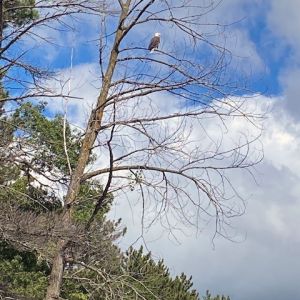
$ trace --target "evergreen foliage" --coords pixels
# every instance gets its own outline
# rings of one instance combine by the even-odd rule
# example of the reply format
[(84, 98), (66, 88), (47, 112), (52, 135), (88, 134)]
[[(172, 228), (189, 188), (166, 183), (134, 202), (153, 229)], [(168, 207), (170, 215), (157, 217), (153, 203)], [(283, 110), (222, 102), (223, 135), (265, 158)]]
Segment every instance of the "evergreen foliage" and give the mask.
[[(63, 120), (62, 116), (57, 115), (54, 119), (50, 120), (44, 117), (45, 109), (45, 104), (41, 104), (36, 107), (29, 103), (26, 103), (17, 109), (13, 117), (12, 122), (17, 130), (16, 134), (22, 139), (26, 139), (26, 144), (36, 146), (34, 150), (35, 152), (34, 163), (37, 168), (42, 168), (44, 172), (48, 171), (52, 171), (56, 168), (63, 173), (68, 173), (68, 165), (64, 147), (63, 126)], [(66, 146), (68, 150), (68, 155), (71, 168), (73, 168), (79, 155), (80, 145), (80, 133), (73, 130), (71, 135), (70, 127), (67, 123), (66, 130)]]
[(35, 299), (43, 299), (44, 291), (47, 284), (47, 276), (49, 272), (49, 268), (45, 261), (39, 261), (34, 253), (26, 251), (18, 251), (4, 241), (0, 241), (0, 246), (0, 295), (18, 297), (19, 300), (21, 295), (23, 297)]
[(212, 296), (208, 290), (207, 289), (206, 294), (203, 298), (203, 300), (230, 300), (230, 298), (228, 295), (227, 297), (223, 295), (222, 296), (218, 295), (216, 296)]
[[(191, 290), (193, 284), (192, 281), (192, 277), (189, 278), (183, 273), (179, 276), (172, 278), (168, 269), (163, 260), (156, 262), (151, 258), (151, 253), (144, 255), (142, 247), (138, 250), (131, 248), (126, 252), (123, 263), (126, 270), (130, 275), (129, 279), (132, 285), (137, 287), (135, 288), (139, 290), (140, 298), (137, 299), (146, 299), (153, 300), (157, 299), (176, 300), (195, 300), (199, 299), (199, 295), (195, 290)], [(135, 299), (132, 291), (126, 299)]]
[(21, 26), (25, 24), (30, 21), (34, 20), (38, 18), (38, 12), (35, 8), (34, 10), (35, 4), (35, 0), (5, 0), (4, 3), (4, 22), (3, 26), (5, 29), (8, 25), (15, 26)]

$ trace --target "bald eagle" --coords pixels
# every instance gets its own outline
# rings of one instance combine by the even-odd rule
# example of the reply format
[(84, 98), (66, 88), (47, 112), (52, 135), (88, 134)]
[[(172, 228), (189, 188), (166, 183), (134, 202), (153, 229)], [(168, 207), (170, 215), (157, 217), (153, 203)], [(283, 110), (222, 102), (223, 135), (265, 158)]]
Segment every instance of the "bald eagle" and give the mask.
[(157, 51), (160, 41), (160, 33), (155, 33), (154, 37), (152, 38), (148, 47), (148, 51), (149, 49), (152, 54), (156, 49)]

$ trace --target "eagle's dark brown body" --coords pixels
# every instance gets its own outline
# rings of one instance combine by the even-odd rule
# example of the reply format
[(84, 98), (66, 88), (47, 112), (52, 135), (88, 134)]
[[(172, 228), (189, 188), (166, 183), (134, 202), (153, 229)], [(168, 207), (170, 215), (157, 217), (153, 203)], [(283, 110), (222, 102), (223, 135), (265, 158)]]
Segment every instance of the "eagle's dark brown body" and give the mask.
[(149, 46), (148, 45), (148, 50), (153, 51), (157, 49), (158, 49), (158, 47), (160, 43), (160, 36), (156, 35), (151, 39)]

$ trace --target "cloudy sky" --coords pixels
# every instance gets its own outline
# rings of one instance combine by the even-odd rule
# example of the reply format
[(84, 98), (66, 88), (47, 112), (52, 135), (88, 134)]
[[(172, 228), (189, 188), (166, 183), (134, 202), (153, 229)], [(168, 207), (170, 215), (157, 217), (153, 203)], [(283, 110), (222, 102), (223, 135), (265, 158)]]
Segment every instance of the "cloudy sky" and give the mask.
[[(212, 241), (212, 232), (208, 227), (197, 234), (193, 231), (185, 231), (185, 235), (178, 235), (178, 243), (157, 228), (157, 236), (153, 232), (146, 237), (148, 247), (156, 257), (164, 258), (173, 273), (177, 274), (182, 271), (193, 276), (195, 286), (202, 295), (207, 288), (214, 293), (223, 293), (230, 296), (234, 300), (249, 300), (258, 299), (273, 300), (298, 298), (300, 294), (299, 280), (300, 276), (300, 236), (298, 228), (300, 228), (300, 107), (299, 99), (300, 91), (300, 37), (299, 33), (300, 23), (299, 11), (300, 0), (283, 1), (279, 0), (225, 0), (214, 12), (214, 18), (220, 22), (233, 22), (237, 19), (241, 21), (233, 25), (230, 31), (230, 39), (229, 44), (234, 54), (242, 59), (244, 68), (251, 68), (253, 91), (261, 92), (264, 96), (257, 96), (257, 105), (268, 105), (268, 111), (261, 140), (264, 146), (264, 160), (256, 169), (256, 183), (248, 177), (234, 177), (234, 182), (243, 188), (243, 194), (247, 200), (246, 213), (233, 222), (236, 234), (233, 242), (220, 237)], [(126, 246), (135, 240), (139, 222), (137, 218), (129, 230), (128, 238), (122, 244)], [(123, 217), (129, 225), (132, 217), (131, 213), (129, 218)]]
[(300, 75), (300, 36), (298, 32), (300, 25), (299, 11), (300, 0), (285, 1), (277, 0), (264, 1), (226, 0), (216, 11), (216, 18), (232, 20), (239, 18), (244, 20), (234, 25), (233, 36), (236, 40), (235, 53), (251, 62), (253, 75), (261, 82), (253, 87), (262, 92), (265, 88), (264, 96), (257, 97), (258, 104), (270, 103), (270, 109), (266, 119), (262, 138), (265, 156), (263, 161), (257, 168), (256, 179), (257, 183), (242, 177), (233, 179), (244, 188), (244, 194), (248, 195), (245, 215), (235, 220), (234, 224), (241, 237), (233, 242), (223, 239), (216, 239), (212, 245), (209, 230), (200, 233), (197, 239), (193, 234), (180, 239), (181, 244), (177, 245), (166, 238), (153, 242), (150, 247), (158, 255), (165, 258), (168, 264), (175, 273), (182, 271), (193, 275), (195, 286), (202, 292), (207, 288), (214, 292), (229, 295), (235, 300), (265, 299), (270, 300), (298, 298), (300, 294), (299, 280), (300, 276), (300, 262), (299, 257), (300, 237), (299, 233), (300, 195), (299, 174), (300, 162), (300, 105), (299, 101), (300, 89), (299, 81)]
[[(192, 228), (184, 228), (184, 233), (178, 232), (175, 239), (166, 234), (160, 226), (154, 226), (150, 232), (143, 234), (146, 245), (156, 258), (164, 258), (173, 274), (183, 272), (193, 276), (195, 286), (202, 295), (208, 288), (213, 294), (220, 293), (231, 296), (231, 300), (245, 300), (262, 299), (267, 300), (298, 299), (300, 294), (300, 233), (300, 106), (299, 99), (300, 91), (300, 31), (300, 0), (224, 0), (208, 17), (207, 21), (230, 25), (226, 32), (226, 45), (233, 55), (233, 61), (248, 79), (258, 110), (266, 112), (261, 140), (264, 150), (264, 159), (256, 168), (254, 173), (256, 180), (240, 174), (232, 174), (231, 179), (245, 200), (246, 208), (244, 215), (235, 219), (232, 223), (234, 234), (232, 241), (218, 237), (213, 239), (213, 230), (209, 224), (197, 231)], [(73, 92), (85, 96), (87, 108), (92, 106), (97, 96), (97, 69), (98, 54), (91, 45), (91, 41), (97, 36), (99, 25), (94, 19), (88, 20), (84, 19), (79, 31), (65, 34), (49, 31), (49, 37), (53, 38), (60, 47), (48, 45), (44, 50), (44, 58), (50, 66), (55, 66), (66, 78), (71, 75)], [(128, 227), (128, 234), (119, 244), (124, 248), (132, 244), (141, 233), (138, 211), (118, 199), (112, 212), (112, 217), (122, 217), (124, 222)], [(70, 105), (69, 117), (72, 122), (82, 125), (87, 117), (87, 109), (77, 109)], [(144, 44), (154, 31), (160, 31), (159, 24), (154, 28), (143, 28), (139, 37), (145, 34)], [(61, 109), (61, 102), (50, 102), (50, 110), (55, 113)], [(162, 35), (162, 47), (167, 47), (172, 35)], [(69, 70), (70, 60), (70, 50), (73, 46), (73, 69)], [(210, 124), (206, 123), (208, 130), (215, 130)], [(135, 245), (142, 244), (141, 239)]]

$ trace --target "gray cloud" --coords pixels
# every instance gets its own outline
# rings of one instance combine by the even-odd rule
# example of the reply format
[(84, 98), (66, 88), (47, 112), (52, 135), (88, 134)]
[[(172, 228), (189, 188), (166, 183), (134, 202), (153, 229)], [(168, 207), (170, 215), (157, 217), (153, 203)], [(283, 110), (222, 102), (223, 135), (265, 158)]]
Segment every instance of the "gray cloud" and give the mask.
[(300, 104), (299, 100), (300, 90), (299, 80), (300, 76), (300, 34), (299, 36), (300, 20), (299, 15), (300, 3), (298, 0), (284, 1), (270, 0), (270, 9), (267, 14), (267, 19), (268, 27), (270, 31), (276, 39), (279, 47), (289, 49), (286, 53), (285, 61), (286, 63), (285, 67), (281, 70), (280, 76), (280, 80), (285, 96), (285, 101), (281, 104), (283, 108), (287, 110), (295, 120), (300, 121)]
[(283, 38), (285, 41), (287, 43), (294, 48), (296, 56), (299, 56), (300, 40), (299, 32), (300, 24), (299, 12), (300, 6), (300, 2), (297, 0), (291, 0), (287, 2), (274, 0), (269, 0), (271, 5), (270, 4), (270, 9), (267, 14), (267, 19), (269, 28), (274, 35), (275, 36)]
[[(285, 95), (285, 101), (281, 103), (282, 107), (287, 110), (294, 119), (300, 121), (300, 86), (299, 82), (300, 74), (300, 67), (299, 69), (296, 65), (291, 67), (287, 67), (281, 74), (280, 79), (281, 84), (283, 87)], [(299, 57), (300, 55), (300, 46), (299, 48)]]

